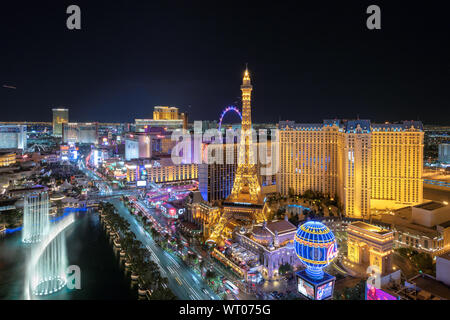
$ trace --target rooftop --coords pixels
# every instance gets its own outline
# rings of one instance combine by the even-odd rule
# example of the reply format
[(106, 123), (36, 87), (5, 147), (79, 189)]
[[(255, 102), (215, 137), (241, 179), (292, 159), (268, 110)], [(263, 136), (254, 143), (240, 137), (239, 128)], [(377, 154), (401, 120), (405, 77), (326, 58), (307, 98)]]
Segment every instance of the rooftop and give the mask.
[(433, 201), (425, 203), (424, 203), (414, 206), (416, 208), (425, 209), (423, 210), (433, 211), (439, 209), (443, 207), (445, 207), (445, 205), (439, 202)]
[(426, 291), (435, 296), (445, 299), (450, 300), (450, 288), (441, 282), (428, 275), (421, 274), (408, 281), (413, 283), (422, 290)]
[(267, 229), (268, 229), (273, 233), (278, 232), (279, 235), (290, 232), (294, 232), (298, 229), (290, 222), (285, 220), (278, 220), (280, 221), (269, 222), (267, 225)]
[(192, 194), (192, 203), (196, 203), (203, 202), (204, 200), (200, 191), (194, 191)]
[(0, 202), (0, 207), (14, 205), (17, 201), (17, 199), (1, 199)]
[(272, 234), (266, 229), (261, 226), (254, 226), (252, 232), (253, 236), (257, 238), (257, 240), (262, 241), (260, 240), (270, 241), (272, 238)]
[(440, 234), (437, 230), (433, 228), (429, 228), (424, 226), (412, 223), (407, 223), (403, 224), (395, 224), (394, 229), (415, 234), (431, 238), (432, 239), (437, 238), (441, 235)]
[(438, 256), (440, 258), (445, 259), (450, 261), (450, 252), (445, 252), (447, 253), (444, 253)]
[(331, 126), (336, 125), (341, 128), (342, 128), (347, 132), (352, 132), (359, 127), (365, 132), (370, 132), (371, 130), (380, 131), (404, 131), (413, 129), (423, 131), (423, 126), (422, 122), (418, 121), (403, 121), (396, 123), (385, 123), (381, 124), (373, 123), (369, 120), (365, 119), (350, 120), (340, 119), (331, 120), (327, 119), (320, 123), (297, 123), (294, 121), (280, 121), (278, 125), (280, 129), (285, 130), (287, 126), (290, 129), (295, 129), (299, 130), (303, 129), (310, 130), (319, 130), (325, 126)]
[(450, 227), (450, 221), (448, 221), (446, 222), (439, 225), (439, 226), (445, 229)]
[(44, 186), (37, 185), (32, 187), (26, 188), (22, 188), (12, 189), (7, 192), (11, 193), (17, 193), (31, 191), (39, 191), (48, 189), (48, 188)]

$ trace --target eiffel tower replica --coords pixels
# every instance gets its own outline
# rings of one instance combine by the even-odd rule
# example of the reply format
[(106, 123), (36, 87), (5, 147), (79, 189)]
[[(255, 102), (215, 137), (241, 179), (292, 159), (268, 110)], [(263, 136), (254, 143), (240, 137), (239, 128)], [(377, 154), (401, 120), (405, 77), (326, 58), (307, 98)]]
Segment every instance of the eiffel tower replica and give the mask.
[(241, 135), (239, 143), (238, 161), (238, 165), (231, 194), (224, 200), (220, 220), (215, 226), (208, 241), (218, 244), (231, 237), (234, 230), (241, 227), (250, 227), (256, 223), (260, 223), (266, 220), (265, 205), (260, 185), (258, 168), (254, 151), (252, 138), (251, 109), (251, 97), (252, 87), (249, 73), (246, 67), (241, 87), (242, 95), (242, 116)]

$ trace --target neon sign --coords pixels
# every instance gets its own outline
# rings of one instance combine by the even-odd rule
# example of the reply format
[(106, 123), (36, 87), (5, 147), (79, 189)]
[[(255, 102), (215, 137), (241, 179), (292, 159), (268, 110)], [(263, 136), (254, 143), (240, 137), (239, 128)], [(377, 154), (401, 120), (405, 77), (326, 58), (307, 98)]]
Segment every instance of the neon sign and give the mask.
[(337, 257), (338, 252), (336, 243), (334, 242), (328, 247), (327, 254), (327, 261), (331, 262), (331, 261)]

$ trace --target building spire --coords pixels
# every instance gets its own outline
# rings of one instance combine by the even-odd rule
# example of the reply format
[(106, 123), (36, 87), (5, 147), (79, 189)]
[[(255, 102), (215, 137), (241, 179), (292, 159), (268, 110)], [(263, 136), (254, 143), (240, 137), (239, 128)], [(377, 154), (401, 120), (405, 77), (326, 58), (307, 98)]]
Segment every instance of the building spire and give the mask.
[(241, 136), (238, 155), (239, 159), (238, 167), (236, 173), (232, 191), (229, 197), (230, 201), (243, 202), (247, 202), (258, 203), (262, 201), (261, 194), (261, 187), (259, 183), (255, 160), (252, 148), (253, 146), (251, 130), (252, 129), (251, 114), (251, 97), (252, 87), (248, 67), (246, 66), (242, 86), (241, 84), (242, 98), (242, 115)]
[(248, 63), (246, 63), (246, 67), (243, 80), (243, 85), (246, 86), (251, 86), (250, 77), (250, 75), (248, 69)]

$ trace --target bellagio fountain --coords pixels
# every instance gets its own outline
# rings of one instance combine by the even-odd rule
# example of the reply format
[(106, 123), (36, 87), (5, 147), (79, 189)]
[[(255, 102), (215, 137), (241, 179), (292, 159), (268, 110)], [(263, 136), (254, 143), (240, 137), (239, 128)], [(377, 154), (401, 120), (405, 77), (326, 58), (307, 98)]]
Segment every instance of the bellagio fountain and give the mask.
[(22, 242), (30, 248), (27, 264), (24, 292), (25, 299), (32, 299), (36, 296), (41, 296), (53, 294), (61, 290), (66, 286), (67, 278), (66, 274), (67, 264), (67, 256), (65, 238), (65, 229), (74, 222), (74, 216), (71, 214), (56, 222), (51, 223), (49, 215), (49, 200), (47, 192), (28, 194), (24, 200), (24, 219), (22, 237)]

